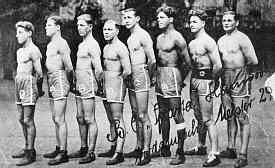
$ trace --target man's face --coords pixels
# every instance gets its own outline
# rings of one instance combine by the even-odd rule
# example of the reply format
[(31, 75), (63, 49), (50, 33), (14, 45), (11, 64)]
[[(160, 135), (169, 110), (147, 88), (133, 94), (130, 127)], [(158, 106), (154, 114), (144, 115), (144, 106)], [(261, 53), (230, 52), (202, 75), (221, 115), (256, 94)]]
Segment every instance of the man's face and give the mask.
[(31, 32), (27, 31), (22, 27), (18, 27), (16, 30), (16, 37), (19, 44), (21, 44), (25, 43), (30, 36), (31, 36)]
[(123, 12), (122, 21), (124, 25), (125, 25), (127, 29), (131, 29), (132, 28), (137, 24), (139, 19), (137, 18), (139, 17), (135, 16), (135, 12), (133, 11), (125, 11), (127, 12)]
[(46, 28), (46, 35), (49, 37), (53, 36), (60, 28), (60, 26), (55, 24), (55, 21), (51, 19), (48, 19), (46, 23), (45, 30)]
[(118, 31), (114, 23), (108, 22), (104, 24), (103, 31), (104, 39), (108, 41), (113, 39), (114, 37), (118, 35)]
[(190, 29), (192, 33), (196, 33), (199, 32), (203, 27), (204, 29), (205, 24), (206, 23), (197, 16), (191, 16), (190, 19), (189, 23), (190, 25)]
[(228, 14), (226, 15), (224, 15), (222, 21), (223, 28), (226, 32), (230, 32), (235, 30), (238, 25), (238, 22), (234, 19), (234, 15)]
[(170, 22), (170, 20), (168, 16), (163, 12), (159, 12), (157, 16), (158, 25), (160, 29), (162, 29), (167, 28)]
[(80, 36), (82, 37), (87, 36), (88, 32), (89, 33), (91, 29), (90, 25), (84, 20), (83, 19), (79, 20), (78, 19), (77, 25), (78, 31)]

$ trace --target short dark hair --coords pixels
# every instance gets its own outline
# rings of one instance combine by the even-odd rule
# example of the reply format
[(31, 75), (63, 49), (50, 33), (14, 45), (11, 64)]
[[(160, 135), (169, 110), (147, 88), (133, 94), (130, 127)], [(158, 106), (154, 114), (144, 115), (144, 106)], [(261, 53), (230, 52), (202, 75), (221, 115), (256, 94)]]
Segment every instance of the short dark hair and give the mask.
[(122, 13), (129, 12), (133, 11), (135, 16), (140, 16), (137, 9), (132, 7), (130, 8), (126, 8), (121, 10)]
[(156, 12), (157, 12), (157, 14), (161, 12), (165, 13), (168, 17), (175, 17), (176, 15), (175, 7), (174, 9), (173, 7), (166, 5), (162, 5), (164, 6), (159, 7)]
[(33, 34), (34, 30), (34, 27), (32, 23), (28, 21), (18, 21), (15, 25), (16, 29), (19, 27), (21, 27), (25, 29), (25, 30), (29, 32), (30, 30)]
[(223, 16), (226, 15), (233, 15), (235, 20), (235, 21), (239, 21), (240, 17), (241, 16), (234, 11), (230, 10), (226, 11), (223, 12)]
[(190, 11), (189, 9), (188, 16), (189, 20), (191, 16), (196, 16), (200, 18), (201, 20), (206, 21), (206, 20), (208, 16), (206, 12), (204, 11), (206, 10), (198, 9), (191, 9)]
[(93, 24), (93, 22), (92, 18), (90, 14), (84, 13), (86, 14), (82, 14), (77, 17), (77, 20), (83, 20), (87, 22), (89, 24)]
[(60, 26), (60, 28), (63, 24), (63, 18), (60, 16), (54, 15), (49, 17), (48, 16), (47, 20), (52, 20), (56, 23), (55, 24)]

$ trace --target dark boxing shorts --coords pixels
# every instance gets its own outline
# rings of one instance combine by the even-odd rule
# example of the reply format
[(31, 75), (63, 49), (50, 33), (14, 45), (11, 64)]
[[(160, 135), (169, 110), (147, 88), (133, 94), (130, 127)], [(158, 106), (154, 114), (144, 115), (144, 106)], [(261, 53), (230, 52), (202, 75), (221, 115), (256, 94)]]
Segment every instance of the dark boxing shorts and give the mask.
[(17, 104), (25, 106), (31, 105), (35, 105), (38, 97), (38, 91), (35, 77), (29, 74), (21, 73), (20, 73), (16, 75), (15, 80), (15, 84), (16, 94), (15, 92), (16, 98), (16, 104)]
[(93, 70), (92, 69), (89, 69), (85, 70), (76, 70), (76, 89), (78, 92), (79, 93), (75, 96), (78, 97), (79, 97), (83, 99), (94, 98), (96, 94), (98, 87)]
[(65, 70), (56, 70), (58, 71), (50, 72), (48, 74), (48, 80), (49, 94), (49, 98), (55, 100), (57, 100), (66, 99), (68, 95), (70, 86), (69, 87), (69, 82), (68, 82)]
[(177, 97), (181, 97), (182, 81), (181, 74), (178, 68), (174, 67), (158, 67), (157, 72), (157, 77), (156, 82), (157, 80), (156, 89), (156, 94), (165, 98)]
[(251, 81), (249, 78), (248, 71), (247, 73), (246, 67), (242, 67), (244, 68), (230, 69), (225, 68), (223, 71), (221, 78), (221, 82), (223, 91), (228, 94), (232, 97), (246, 97), (251, 95)]
[(148, 71), (148, 66), (144, 64), (140, 65), (133, 65), (132, 68), (132, 73), (130, 77), (130, 81), (127, 82), (127, 86), (129, 90), (136, 92), (140, 92), (149, 91), (150, 89), (150, 79)]

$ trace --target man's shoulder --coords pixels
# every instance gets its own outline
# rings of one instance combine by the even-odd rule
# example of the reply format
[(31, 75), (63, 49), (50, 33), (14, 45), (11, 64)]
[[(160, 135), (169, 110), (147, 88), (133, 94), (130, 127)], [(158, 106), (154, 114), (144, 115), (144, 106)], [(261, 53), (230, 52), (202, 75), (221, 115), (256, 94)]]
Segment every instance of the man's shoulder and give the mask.
[(244, 33), (238, 30), (236, 33), (236, 35), (239, 41), (246, 41), (251, 39), (248, 37), (249, 36)]

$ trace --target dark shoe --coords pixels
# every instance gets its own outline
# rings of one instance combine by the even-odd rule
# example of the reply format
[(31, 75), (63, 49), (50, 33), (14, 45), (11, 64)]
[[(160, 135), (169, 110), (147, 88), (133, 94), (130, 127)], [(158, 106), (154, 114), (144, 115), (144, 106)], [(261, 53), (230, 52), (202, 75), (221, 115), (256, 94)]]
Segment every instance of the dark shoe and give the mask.
[(136, 158), (140, 157), (140, 156), (142, 152), (143, 151), (139, 148), (137, 149), (136, 149), (128, 153), (125, 153), (124, 156), (126, 158)]
[(234, 165), (234, 168), (241, 168), (247, 165), (248, 165), (247, 155), (245, 154), (240, 154), (239, 158), (237, 160)]
[(117, 145), (112, 145), (110, 149), (111, 150), (106, 151), (108, 152), (100, 153), (99, 152), (98, 157), (111, 157), (115, 154), (116, 146)]
[(162, 147), (161, 145), (160, 151), (153, 152), (151, 155), (151, 158), (162, 157), (170, 157), (171, 155), (170, 147), (167, 145), (163, 145)]
[(88, 147), (81, 147), (80, 150), (77, 151), (68, 155), (69, 158), (80, 158), (86, 156), (86, 155), (88, 151)]
[(22, 149), (16, 153), (12, 155), (12, 158), (23, 158), (25, 155), (25, 149)]
[(55, 158), (58, 154), (60, 151), (60, 147), (58, 146), (57, 145), (55, 151), (48, 153), (44, 154), (43, 157), (46, 158)]
[(169, 164), (171, 165), (175, 165), (184, 164), (185, 162), (185, 158), (184, 151), (182, 150), (177, 149), (176, 153), (176, 157), (171, 160)]
[(138, 166), (142, 166), (147, 164), (150, 163), (151, 160), (150, 153), (149, 151), (146, 151), (142, 152), (142, 154), (140, 158), (141, 159), (138, 159), (136, 163)]
[(227, 149), (219, 153), (221, 154), (219, 156), (222, 158), (236, 159), (237, 157), (236, 149), (232, 148), (227, 148)]
[(116, 152), (113, 158), (112, 158), (106, 162), (106, 165), (114, 165), (120, 163), (124, 161), (124, 158), (123, 153)]
[(68, 162), (69, 160), (67, 153), (68, 152), (64, 150), (60, 150), (58, 154), (55, 159), (50, 160), (48, 163), (48, 165), (52, 166), (54, 165), (58, 165), (62, 163)]
[(221, 163), (221, 162), (218, 155), (213, 153), (209, 153), (207, 160), (203, 163), (203, 167), (213, 167)]
[(90, 152), (92, 153), (87, 153), (85, 157), (84, 157), (79, 160), (79, 164), (83, 164), (90, 163), (95, 160), (96, 157), (95, 156), (94, 152)]
[(28, 165), (36, 161), (36, 153), (35, 149), (30, 149), (32, 150), (25, 150), (25, 154), (23, 158), (21, 159), (23, 160), (18, 161), (20, 162), (15, 165), (19, 166), (23, 166)]
[(198, 146), (195, 147), (192, 149), (188, 151), (185, 151), (185, 155), (206, 155), (207, 153), (207, 147), (202, 146), (200, 147), (196, 147)]

